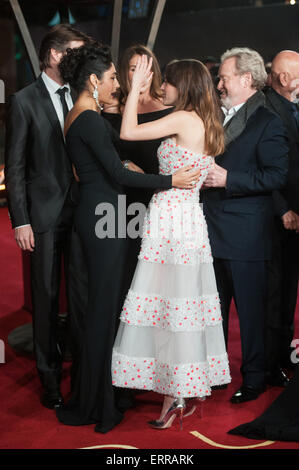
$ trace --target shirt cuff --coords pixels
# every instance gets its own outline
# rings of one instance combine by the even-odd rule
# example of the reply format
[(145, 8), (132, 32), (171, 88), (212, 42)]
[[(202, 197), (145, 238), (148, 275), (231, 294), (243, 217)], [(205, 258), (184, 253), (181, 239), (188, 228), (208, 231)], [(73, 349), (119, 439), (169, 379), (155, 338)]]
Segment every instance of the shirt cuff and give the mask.
[(19, 227), (14, 227), (14, 231), (15, 230), (22, 227), (30, 226), (30, 224), (24, 224), (26, 225), (17, 226)]

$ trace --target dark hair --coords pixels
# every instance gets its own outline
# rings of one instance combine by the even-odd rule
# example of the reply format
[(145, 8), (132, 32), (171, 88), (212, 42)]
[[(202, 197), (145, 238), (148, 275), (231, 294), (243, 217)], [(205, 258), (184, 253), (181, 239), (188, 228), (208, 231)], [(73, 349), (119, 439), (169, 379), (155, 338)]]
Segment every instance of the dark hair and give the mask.
[(153, 77), (150, 89), (150, 94), (153, 99), (160, 99), (162, 95), (161, 89), (162, 79), (161, 73), (158, 61), (155, 55), (150, 49), (143, 45), (138, 44), (130, 47), (125, 50), (120, 60), (119, 71), (120, 96), (119, 100), (121, 105), (124, 105), (130, 90), (130, 86), (128, 78), (129, 70), (129, 65), (130, 61), (134, 55), (145, 55), (153, 60), (152, 65)]
[(206, 66), (200, 61), (193, 59), (187, 59), (183, 60), (175, 60), (166, 65), (165, 76), (166, 81), (176, 88), (178, 92), (178, 99), (176, 103), (176, 111), (180, 110), (195, 111), (203, 121), (205, 128), (205, 138), (206, 150), (210, 155), (215, 156), (223, 153), (225, 146), (225, 140), (221, 117), (220, 105), (211, 76)]
[(69, 45), (71, 41), (82, 41), (86, 44), (90, 42), (93, 42), (92, 38), (88, 36), (80, 31), (73, 28), (67, 24), (60, 24), (51, 28), (49, 32), (45, 35), (41, 43), (39, 54), (40, 67), (42, 71), (43, 70), (50, 66), (50, 53), (52, 48), (60, 52), (65, 52)]
[(86, 87), (87, 81), (91, 74), (95, 74), (100, 79), (105, 71), (109, 69), (112, 62), (112, 58), (109, 46), (94, 42), (93, 44), (89, 44), (79, 47), (81, 48), (67, 49), (67, 50), (59, 65), (60, 74), (64, 82), (70, 84), (79, 95)]

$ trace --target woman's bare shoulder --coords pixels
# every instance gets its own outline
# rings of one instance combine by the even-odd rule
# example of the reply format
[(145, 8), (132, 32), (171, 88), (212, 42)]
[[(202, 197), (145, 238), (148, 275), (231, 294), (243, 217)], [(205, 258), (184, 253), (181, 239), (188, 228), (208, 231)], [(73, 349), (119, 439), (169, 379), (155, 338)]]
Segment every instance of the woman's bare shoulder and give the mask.
[(199, 115), (194, 111), (180, 110), (172, 112), (172, 115), (175, 115), (177, 119), (179, 119), (182, 123), (183, 124), (194, 125), (198, 125), (204, 127), (204, 125), (203, 121)]

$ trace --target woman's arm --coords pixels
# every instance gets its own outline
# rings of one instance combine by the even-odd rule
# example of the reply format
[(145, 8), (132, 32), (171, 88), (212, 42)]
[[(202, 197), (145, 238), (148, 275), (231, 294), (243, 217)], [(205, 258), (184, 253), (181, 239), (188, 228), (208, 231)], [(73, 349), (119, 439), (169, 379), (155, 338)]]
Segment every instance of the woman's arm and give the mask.
[(146, 82), (150, 80), (152, 75), (151, 69), (152, 61), (147, 62), (146, 56), (143, 56), (140, 60), (139, 58), (133, 75), (131, 89), (127, 98), (126, 104), (124, 109), (120, 134), (120, 137), (125, 140), (152, 140), (168, 136), (174, 135), (181, 131), (186, 117), (186, 112), (184, 111), (175, 112), (158, 120), (138, 125), (138, 116), (137, 118), (139, 96), (142, 88)]
[(194, 183), (198, 181), (200, 174), (200, 170), (188, 171), (192, 169), (190, 165), (178, 171), (173, 175), (163, 176), (165, 175), (156, 175), (142, 174), (125, 169), (120, 160), (112, 141), (104, 119), (96, 112), (91, 110), (81, 115), (81, 136), (93, 153), (95, 158), (100, 165), (105, 168), (108, 174), (120, 184), (128, 186), (150, 188), (170, 189), (172, 186), (189, 189), (193, 189)]
[(131, 141), (142, 141), (158, 139), (163, 137), (175, 135), (182, 131), (182, 127), (185, 123), (182, 121), (186, 120), (186, 111), (180, 111), (174, 112), (160, 119), (142, 124), (135, 123), (135, 119), (133, 119), (137, 110), (133, 101), (134, 95), (134, 91), (131, 91), (128, 96), (122, 121), (120, 136), (121, 139)]
[(30, 220), (28, 210), (28, 204), (26, 192), (26, 149), (29, 132), (29, 122), (26, 118), (23, 108), (16, 95), (11, 95), (9, 102), (6, 125), (5, 166), (5, 181), (7, 190), (9, 211), (13, 228), (30, 224)]

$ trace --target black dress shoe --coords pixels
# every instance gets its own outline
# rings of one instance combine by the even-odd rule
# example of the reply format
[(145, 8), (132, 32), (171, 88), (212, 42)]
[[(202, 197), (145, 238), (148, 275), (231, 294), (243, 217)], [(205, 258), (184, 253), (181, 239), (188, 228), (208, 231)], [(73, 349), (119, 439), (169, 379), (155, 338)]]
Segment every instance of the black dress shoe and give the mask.
[(272, 385), (270, 386), (286, 387), (289, 383), (290, 381), (286, 374), (284, 373), (282, 369), (277, 369), (275, 372), (267, 373), (267, 384)]
[(64, 403), (63, 397), (61, 396), (60, 392), (54, 392), (56, 393), (50, 392), (45, 392), (42, 398), (42, 405), (49, 409), (53, 409), (61, 407)]
[(211, 387), (212, 390), (220, 390), (227, 389), (228, 385), (227, 384), (224, 384), (220, 385), (216, 385)]
[(263, 392), (264, 392), (266, 387), (260, 388), (256, 388), (249, 386), (244, 386), (244, 385), (238, 390), (237, 390), (230, 400), (232, 404), (237, 404), (257, 399), (259, 395)]

